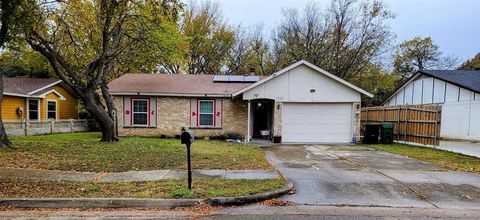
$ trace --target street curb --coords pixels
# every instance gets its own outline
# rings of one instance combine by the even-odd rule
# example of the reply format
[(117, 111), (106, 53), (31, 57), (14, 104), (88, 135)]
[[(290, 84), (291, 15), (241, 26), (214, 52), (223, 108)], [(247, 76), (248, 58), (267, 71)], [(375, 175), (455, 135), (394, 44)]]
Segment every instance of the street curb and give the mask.
[(207, 199), (204, 201), (207, 203), (215, 206), (222, 205), (240, 205), (249, 203), (253, 203), (262, 201), (278, 197), (285, 194), (292, 192), (294, 189), (294, 184), (288, 181), (287, 185), (280, 189), (273, 190), (265, 192), (255, 194), (251, 195), (234, 197), (218, 197)]
[(18, 208), (166, 208), (189, 207), (203, 203), (203, 199), (148, 199), (126, 198), (2, 198), (0, 201), (0, 206), (6, 206)]
[(126, 198), (0, 198), (0, 206), (19, 208), (168, 208), (170, 209), (182, 207), (192, 207), (200, 204), (221, 205), (237, 205), (258, 202), (274, 198), (293, 191), (294, 187), (293, 183), (289, 182), (283, 188), (255, 194), (246, 196), (230, 197), (218, 197), (207, 199), (148, 199)]

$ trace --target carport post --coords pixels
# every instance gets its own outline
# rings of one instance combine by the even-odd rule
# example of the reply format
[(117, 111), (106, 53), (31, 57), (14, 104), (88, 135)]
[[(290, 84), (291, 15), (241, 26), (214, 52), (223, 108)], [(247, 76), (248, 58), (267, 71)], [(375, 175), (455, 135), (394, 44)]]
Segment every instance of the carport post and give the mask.
[(250, 131), (251, 123), (250, 125), (251, 117), (251, 100), (248, 100), (247, 109), (247, 133), (246, 142), (250, 142)]

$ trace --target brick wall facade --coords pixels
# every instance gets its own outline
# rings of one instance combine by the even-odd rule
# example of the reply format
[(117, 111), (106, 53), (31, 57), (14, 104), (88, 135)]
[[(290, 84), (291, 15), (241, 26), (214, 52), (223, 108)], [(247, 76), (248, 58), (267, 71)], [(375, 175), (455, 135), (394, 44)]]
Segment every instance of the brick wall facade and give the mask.
[[(190, 117), (190, 102), (191, 98), (187, 97), (157, 97), (157, 126), (154, 128), (138, 128), (124, 127), (123, 118), (124, 111), (123, 106), (123, 96), (115, 96), (114, 101), (118, 112), (119, 136), (158, 136), (165, 135), (168, 137), (172, 137), (180, 133), (180, 129), (183, 127), (189, 127)], [(233, 100), (229, 98), (223, 99), (222, 128), (190, 128), (194, 133), (196, 137), (208, 137), (230, 133), (237, 134), (243, 137), (246, 135), (247, 127), (247, 102), (240, 100)]]

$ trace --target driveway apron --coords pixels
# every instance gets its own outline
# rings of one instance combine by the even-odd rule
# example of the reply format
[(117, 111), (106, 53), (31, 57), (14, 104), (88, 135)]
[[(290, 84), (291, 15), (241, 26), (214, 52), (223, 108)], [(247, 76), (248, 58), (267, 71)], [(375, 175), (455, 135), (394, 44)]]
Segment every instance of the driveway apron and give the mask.
[(340, 145), (278, 145), (264, 148), (268, 159), (284, 176), (295, 184), (296, 193), (282, 198), (299, 204), (314, 205), (361, 206), (396, 207), (445, 208), (480, 209), (480, 176), (472, 173), (449, 171), (435, 165), (406, 157), (375, 150), (367, 147), (351, 145), (344, 146)]

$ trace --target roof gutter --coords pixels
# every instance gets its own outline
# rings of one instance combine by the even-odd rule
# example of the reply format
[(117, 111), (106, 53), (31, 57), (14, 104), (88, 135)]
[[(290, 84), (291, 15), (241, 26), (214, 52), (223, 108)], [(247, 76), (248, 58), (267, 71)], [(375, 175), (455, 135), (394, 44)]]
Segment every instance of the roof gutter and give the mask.
[(211, 97), (228, 98), (233, 96), (230, 94), (205, 94), (185, 93), (154, 93), (134, 92), (111, 92), (111, 95), (124, 96), (157, 96), (176, 97)]

